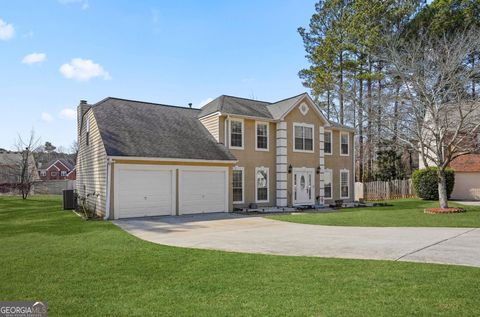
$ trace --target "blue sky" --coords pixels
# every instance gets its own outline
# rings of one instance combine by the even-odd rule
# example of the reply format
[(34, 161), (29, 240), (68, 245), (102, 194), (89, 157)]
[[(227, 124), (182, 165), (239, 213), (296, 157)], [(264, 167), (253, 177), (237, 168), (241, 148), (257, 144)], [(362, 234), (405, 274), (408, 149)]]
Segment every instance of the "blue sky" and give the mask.
[(50, 141), (55, 145), (69, 148), (76, 137), (76, 122), (73, 113), (81, 98), (93, 103), (109, 96), (186, 106), (190, 101), (195, 106), (223, 94), (273, 101), (306, 91), (297, 75), (298, 71), (307, 65), (302, 42), (296, 30), (300, 26), (307, 26), (316, 1), (299, 0), (269, 1), (134, 1), (78, 0), (0, 0), (0, 148), (12, 148), (18, 134), (27, 135), (33, 127), (41, 142)]

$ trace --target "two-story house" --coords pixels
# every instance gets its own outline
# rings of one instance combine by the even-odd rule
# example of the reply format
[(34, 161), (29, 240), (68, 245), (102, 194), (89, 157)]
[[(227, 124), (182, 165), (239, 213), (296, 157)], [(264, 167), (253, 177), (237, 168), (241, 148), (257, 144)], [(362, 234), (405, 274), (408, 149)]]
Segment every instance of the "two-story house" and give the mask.
[(171, 106), (109, 97), (93, 105), (82, 101), (78, 108), (78, 133), (77, 190), (88, 206), (107, 219), (159, 215), (175, 215), (210, 212), (225, 212), (240, 208), (267, 207), (277, 208), (328, 204), (337, 200), (352, 201), (354, 184), (354, 130), (328, 121), (306, 93), (276, 102), (267, 102), (222, 95), (200, 109)]

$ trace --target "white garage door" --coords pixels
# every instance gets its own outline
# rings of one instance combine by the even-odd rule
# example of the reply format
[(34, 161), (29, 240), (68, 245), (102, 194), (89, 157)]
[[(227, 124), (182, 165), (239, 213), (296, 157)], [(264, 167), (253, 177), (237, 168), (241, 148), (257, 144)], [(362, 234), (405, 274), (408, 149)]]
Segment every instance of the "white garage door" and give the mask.
[(227, 168), (206, 168), (203, 170), (180, 170), (179, 177), (179, 214), (191, 214), (213, 212), (226, 212), (228, 209), (228, 198), (226, 186), (227, 182)]
[(114, 196), (115, 204), (115, 218), (141, 217), (146, 216), (175, 215), (175, 170), (154, 166), (124, 166), (118, 165), (116, 171), (114, 180), (115, 184), (114, 186), (115, 192)]
[(465, 200), (480, 200), (480, 173), (455, 172), (455, 183), (453, 191), (451, 197), (452, 199)]

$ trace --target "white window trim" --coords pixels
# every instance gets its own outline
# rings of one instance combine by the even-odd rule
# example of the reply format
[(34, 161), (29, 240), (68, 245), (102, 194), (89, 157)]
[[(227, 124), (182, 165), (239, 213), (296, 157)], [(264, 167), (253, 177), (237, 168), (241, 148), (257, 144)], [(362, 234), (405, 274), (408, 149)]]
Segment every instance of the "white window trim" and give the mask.
[[(330, 196), (326, 196), (324, 190), (324, 199), (333, 199), (333, 173), (332, 169), (325, 169), (324, 172), (324, 174), (328, 172), (330, 175), (330, 180), (331, 194)], [(324, 183), (324, 189), (325, 187), (325, 181)]]
[[(255, 202), (258, 203), (267, 203), (269, 202), (270, 194), (269, 196), (270, 184), (269, 186), (270, 182), (269, 168), (267, 167), (256, 167), (255, 170), (255, 179), (254, 177), (255, 183)], [(267, 174), (267, 199), (265, 200), (258, 200), (258, 196), (257, 179), (257, 174), (259, 170), (265, 170)]]
[(60, 176), (64, 177), (67, 176), (67, 171), (61, 171), (60, 174)]
[(330, 141), (331, 147), (330, 152), (326, 152), (325, 148), (325, 144), (324, 147), (324, 155), (332, 155), (333, 153), (333, 131), (331, 130), (324, 130), (324, 145), (325, 143), (326, 138), (325, 137), (326, 133), (330, 133)]
[[(269, 151), (269, 144), (270, 140), (269, 135), (269, 122), (255, 121), (255, 150), (258, 151), (265, 151), (265, 152)], [(266, 125), (267, 127), (266, 134), (267, 132), (267, 147), (266, 149), (260, 148), (258, 148), (258, 128), (257, 128), (259, 124)]]
[(240, 201), (233, 201), (233, 173), (232, 176), (232, 198), (233, 204), (243, 204), (245, 199), (245, 174), (244, 167), (240, 167), (236, 166), (234, 168), (233, 166), (233, 171), (238, 170), (242, 171), (242, 200)]
[(42, 176), (46, 176), (47, 174), (47, 172), (45, 171), (41, 171), (40, 174)]
[[(315, 133), (314, 126), (313, 124), (303, 123), (295, 123), (297, 122), (293, 123), (292, 136), (293, 144), (293, 152), (308, 153), (314, 153), (315, 151)], [(303, 127), (307, 127), (312, 128), (312, 150), (301, 150), (295, 149), (295, 127), (297, 127), (298, 126)]]
[[(350, 136), (348, 132), (340, 132), (339, 135), (339, 152), (340, 156), (349, 156), (350, 152)], [(342, 154), (342, 135), (347, 135), (347, 142), (348, 150), (347, 154)]]
[[(340, 198), (341, 199), (349, 199), (350, 197), (350, 171), (347, 169), (341, 169), (339, 172), (340, 179), (339, 180)], [(348, 192), (348, 196), (342, 196), (342, 174), (343, 172), (347, 172), (347, 178)]]
[[(230, 118), (229, 121), (229, 148), (234, 149), (243, 150), (245, 145), (245, 139), (244, 141), (245, 132), (245, 128), (244, 119), (238, 118)], [(233, 121), (240, 122), (242, 126), (242, 135), (241, 133), (242, 141), (242, 147), (232, 146), (232, 126), (231, 122), (235, 122)]]

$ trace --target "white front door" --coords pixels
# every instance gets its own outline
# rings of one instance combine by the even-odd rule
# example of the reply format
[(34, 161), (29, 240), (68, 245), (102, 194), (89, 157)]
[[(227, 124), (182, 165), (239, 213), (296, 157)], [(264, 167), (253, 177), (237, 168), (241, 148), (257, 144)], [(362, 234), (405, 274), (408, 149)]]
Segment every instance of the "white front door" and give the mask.
[(315, 189), (314, 185), (315, 181), (314, 175), (315, 177), (314, 169), (310, 168), (293, 168), (293, 205), (313, 205), (315, 201)]

